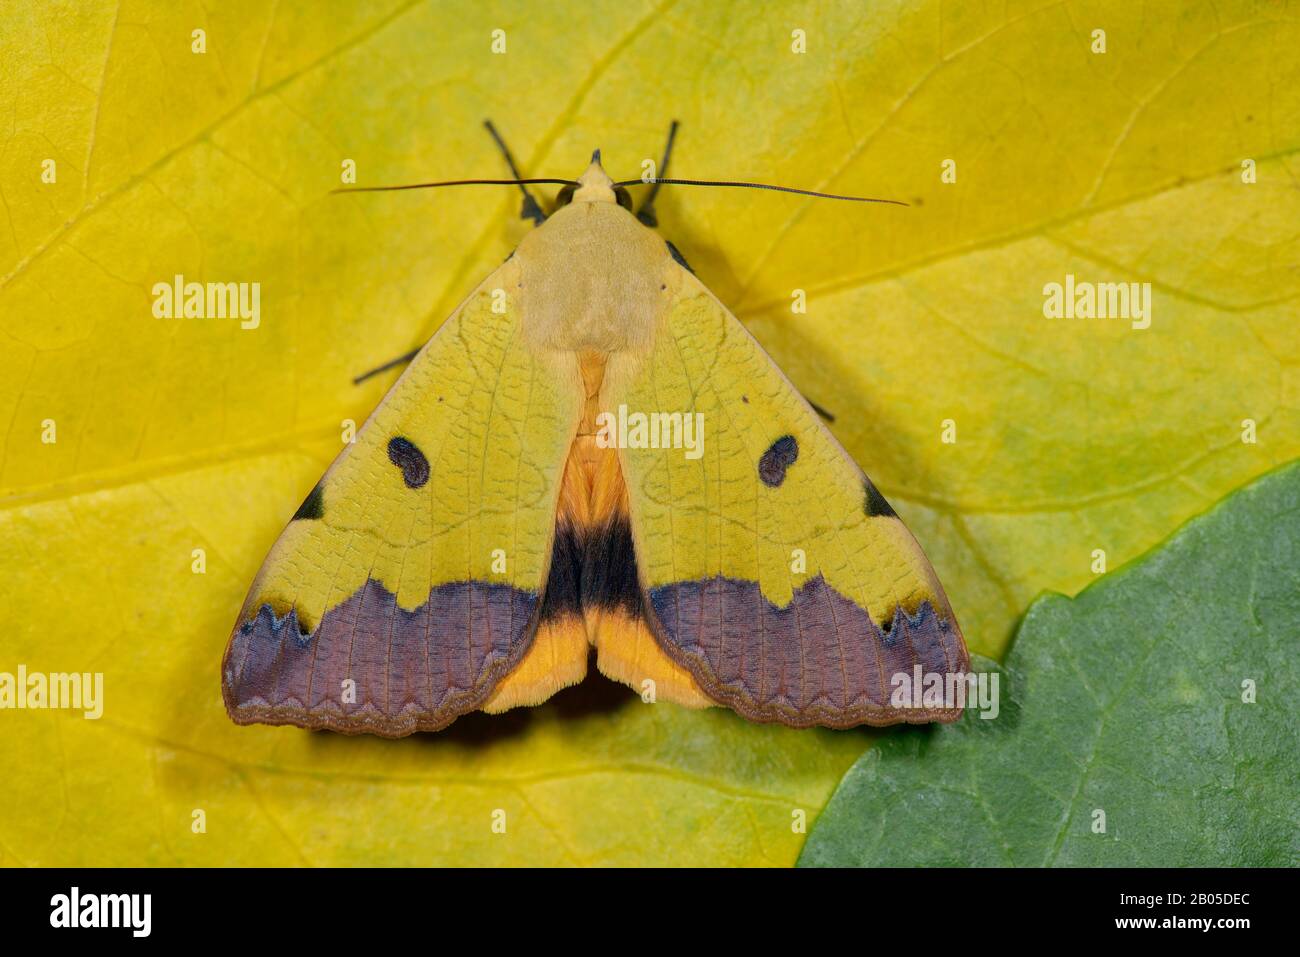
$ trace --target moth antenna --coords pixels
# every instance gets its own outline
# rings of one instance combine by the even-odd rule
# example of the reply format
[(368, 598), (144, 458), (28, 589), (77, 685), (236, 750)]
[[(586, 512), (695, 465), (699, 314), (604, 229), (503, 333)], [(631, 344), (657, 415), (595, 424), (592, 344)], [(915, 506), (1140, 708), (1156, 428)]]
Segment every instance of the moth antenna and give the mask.
[(408, 190), (449, 186), (476, 185), (515, 185), (519, 186), (549, 184), (579, 186), (578, 181), (554, 178), (518, 178), (516, 179), (477, 179), (445, 181), (398, 185), (361, 187), (342, 187), (331, 190), (330, 193), (349, 193)]
[(709, 186), (764, 189), (828, 199), (910, 206), (908, 202), (891, 199), (863, 197), (833, 194), (803, 189), (751, 182), (723, 181), (712, 181), (670, 178), (632, 179), (615, 183), (615, 188), (639, 185), (652, 185), (656, 187), (661, 184), (672, 185)]

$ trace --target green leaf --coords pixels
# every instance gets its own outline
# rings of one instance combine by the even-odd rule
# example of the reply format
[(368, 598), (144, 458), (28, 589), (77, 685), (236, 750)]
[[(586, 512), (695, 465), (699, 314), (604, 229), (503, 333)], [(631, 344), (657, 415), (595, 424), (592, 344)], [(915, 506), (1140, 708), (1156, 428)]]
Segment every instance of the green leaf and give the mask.
[[(1074, 599), (1048, 594), (1030, 607), (1002, 673), (1002, 713), (984, 721), (972, 710), (955, 727), (911, 730), (885, 739), (850, 770), (811, 834), (799, 863), (806, 866), (881, 865), (1275, 866), (1300, 864), (1300, 718), (1295, 707), (1300, 693), (1300, 466), (1297, 462), (1237, 492), (1144, 558), (1102, 579)], [(1258, 700), (1246, 704), (1245, 683), (1254, 683)], [(1093, 831), (1100, 811), (1105, 815), (1105, 833)]]

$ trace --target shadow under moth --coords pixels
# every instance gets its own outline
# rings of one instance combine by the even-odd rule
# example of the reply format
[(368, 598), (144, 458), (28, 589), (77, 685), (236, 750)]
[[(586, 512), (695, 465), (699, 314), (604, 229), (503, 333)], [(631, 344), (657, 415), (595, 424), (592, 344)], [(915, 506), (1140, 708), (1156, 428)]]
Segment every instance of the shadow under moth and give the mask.
[[(653, 197), (660, 184), (755, 186), (658, 178), (638, 214), (626, 188), (603, 172), (598, 151), (579, 180), (522, 180), (506, 150), (514, 180), (525, 191), (524, 214), (538, 223), (509, 258), (474, 289), (427, 343), (301, 505), (253, 583), (222, 660), (222, 696), (232, 720), (393, 736), (443, 728), (465, 712), (535, 705), (584, 678), (593, 646), (599, 671), (652, 699), (690, 707), (727, 706), (749, 719), (802, 727), (954, 721), (960, 710), (949, 702), (896, 701), (896, 675), (964, 675), (970, 663), (964, 641), (933, 568), (892, 508), (755, 340), (654, 228)], [(538, 182), (562, 183), (555, 212), (545, 218), (525, 187)]]

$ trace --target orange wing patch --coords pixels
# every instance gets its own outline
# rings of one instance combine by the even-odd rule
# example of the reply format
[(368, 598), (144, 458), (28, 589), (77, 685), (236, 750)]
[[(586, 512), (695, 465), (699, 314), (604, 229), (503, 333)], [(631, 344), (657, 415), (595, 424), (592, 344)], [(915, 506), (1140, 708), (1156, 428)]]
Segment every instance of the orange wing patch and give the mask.
[(530, 652), (501, 684), (483, 710), (497, 712), (518, 705), (536, 704), (562, 688), (580, 681), (585, 674), (589, 647), (597, 649), (597, 666), (603, 674), (655, 699), (697, 708), (712, 705), (688, 671), (667, 656), (651, 633), (645, 614), (646, 597), (639, 579), (631, 530), (627, 492), (616, 449), (598, 446), (595, 426), (605, 358), (591, 353), (583, 355), (580, 364), (587, 398), (582, 422), (567, 459), (561, 486), (549, 576), (542, 603), (538, 636)]

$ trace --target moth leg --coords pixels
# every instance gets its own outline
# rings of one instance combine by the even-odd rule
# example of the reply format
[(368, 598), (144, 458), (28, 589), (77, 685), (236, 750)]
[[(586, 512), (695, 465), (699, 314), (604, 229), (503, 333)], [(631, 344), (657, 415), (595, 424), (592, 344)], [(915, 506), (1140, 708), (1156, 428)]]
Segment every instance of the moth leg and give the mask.
[[(539, 225), (547, 219), (540, 206), (524, 185), (519, 185), (523, 198), (520, 215), (524, 219), (531, 219), (535, 225)], [(491, 121), (486, 119), (483, 124), (501, 151), (514, 178), (523, 179), (511, 153)]]
[(669, 240), (665, 240), (668, 251), (673, 260), (689, 272), (695, 274), (694, 270), (674, 244)]
[[(407, 353), (379, 365), (353, 378), (353, 384), (357, 385), (374, 376), (395, 367), (408, 363), (417, 356), (421, 348), (416, 348)], [(519, 185), (523, 197), (520, 218), (532, 220), (536, 225), (540, 225), (546, 218), (538, 203), (525, 186)], [(514, 179), (523, 179), (512, 155), (491, 120), (485, 120), (484, 125), (503, 155)]]
[[(636, 214), (636, 218), (648, 227), (654, 228), (659, 225), (653, 204), (660, 186), (660, 182), (654, 182)], [(672, 120), (662, 160), (655, 180), (665, 177), (679, 124), (678, 120)], [(693, 275), (695, 271), (677, 248), (670, 240), (665, 240), (667, 248), (674, 261)]]
[[(653, 206), (660, 184), (656, 182), (651, 187), (635, 217), (644, 224), (652, 228), (657, 227), (658, 223)], [(662, 178), (666, 176), (671, 153), (679, 123), (677, 120), (672, 120), (670, 127), (662, 161), (657, 172), (656, 179)]]
[(358, 385), (367, 379), (378, 374), (400, 365), (410, 362), (420, 351), (419, 347), (403, 355), (388, 361), (358, 376), (353, 378), (353, 384)]
[(833, 423), (836, 417), (829, 411), (825, 409), (805, 396), (805, 399), (814, 411), (824, 420), (829, 423)]

